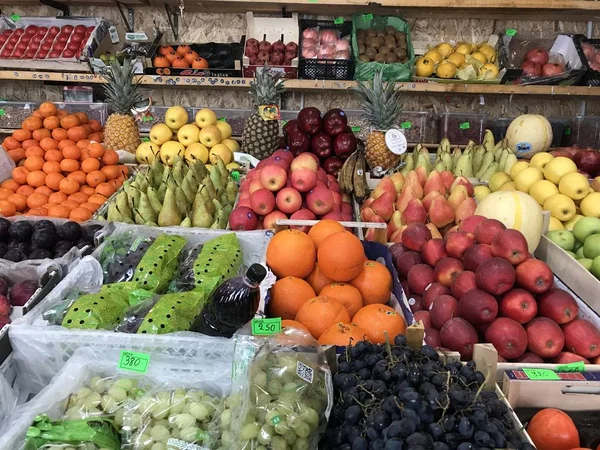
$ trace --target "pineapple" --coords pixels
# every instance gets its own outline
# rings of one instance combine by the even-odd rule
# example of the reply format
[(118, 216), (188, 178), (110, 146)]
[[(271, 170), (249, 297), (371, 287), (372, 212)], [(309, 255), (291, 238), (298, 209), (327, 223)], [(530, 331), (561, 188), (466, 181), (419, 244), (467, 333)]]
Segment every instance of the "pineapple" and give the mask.
[(399, 166), (400, 156), (393, 153), (388, 149), (385, 140), (385, 132), (397, 125), (402, 109), (402, 105), (400, 99), (401, 93), (395, 89), (394, 83), (383, 83), (382, 71), (376, 71), (370, 87), (361, 81), (357, 81), (358, 87), (353, 89), (361, 98), (361, 106), (364, 111), (364, 117), (369, 125), (369, 131), (365, 147), (365, 157), (370, 168), (381, 167), (385, 170)]
[(108, 117), (104, 129), (104, 143), (107, 149), (125, 150), (134, 154), (140, 143), (139, 130), (131, 111), (134, 106), (142, 100), (142, 95), (139, 83), (134, 83), (134, 66), (129, 59), (125, 59), (122, 66), (118, 61), (112, 61), (110, 70), (105, 71), (103, 75), (107, 82), (104, 86), (106, 97), (106, 102), (113, 113)]
[[(242, 137), (242, 146), (244, 151), (260, 160), (267, 158), (277, 149), (279, 140), (279, 120), (263, 120), (258, 110), (245, 121)], [(254, 81), (251, 83), (250, 94), (252, 98), (253, 106), (257, 108), (264, 105), (279, 104), (281, 94), (285, 92), (284, 82), (281, 79), (282, 73), (270, 73), (266, 65), (263, 70), (256, 72)]]

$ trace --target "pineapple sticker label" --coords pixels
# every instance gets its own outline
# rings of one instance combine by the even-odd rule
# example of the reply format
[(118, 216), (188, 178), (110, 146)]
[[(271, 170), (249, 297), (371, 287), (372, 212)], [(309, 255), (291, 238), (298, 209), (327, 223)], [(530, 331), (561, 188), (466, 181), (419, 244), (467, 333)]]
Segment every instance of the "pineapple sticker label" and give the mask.
[(385, 134), (385, 141), (388, 148), (391, 152), (397, 155), (400, 155), (406, 152), (407, 148), (407, 143), (405, 135), (401, 131), (397, 129), (389, 129)]
[(280, 120), (280, 111), (278, 106), (274, 104), (270, 105), (260, 105), (258, 108), (259, 115), (266, 121), (275, 120)]

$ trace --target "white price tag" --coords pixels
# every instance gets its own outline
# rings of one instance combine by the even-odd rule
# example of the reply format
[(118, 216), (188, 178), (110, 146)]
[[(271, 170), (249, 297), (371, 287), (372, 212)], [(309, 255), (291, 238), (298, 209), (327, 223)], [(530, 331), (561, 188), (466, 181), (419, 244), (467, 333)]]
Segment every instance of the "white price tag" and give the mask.
[(129, 41), (147, 41), (148, 39), (147, 35), (143, 32), (134, 32), (130, 33), (126, 33), (126, 40)]
[(407, 143), (406, 139), (404, 135), (400, 130), (396, 129), (391, 129), (386, 132), (385, 137), (385, 141), (388, 148), (391, 152), (395, 154), (400, 155), (406, 152), (407, 148)]

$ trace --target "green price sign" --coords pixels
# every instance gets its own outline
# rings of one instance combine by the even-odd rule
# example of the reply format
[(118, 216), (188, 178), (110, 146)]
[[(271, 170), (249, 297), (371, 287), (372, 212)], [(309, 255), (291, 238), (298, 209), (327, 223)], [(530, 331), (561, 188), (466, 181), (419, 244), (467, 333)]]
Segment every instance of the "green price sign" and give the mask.
[(553, 370), (545, 369), (521, 369), (527, 375), (530, 380), (560, 380), (560, 377)]
[(120, 369), (144, 373), (148, 370), (150, 355), (146, 353), (127, 351), (121, 351), (118, 367)]
[(142, 118), (142, 122), (150, 122), (154, 121), (154, 117), (150, 115), (146, 116), (143, 116)]
[(5, 111), (4, 109), (0, 109), (0, 117), (4, 116), (5, 115)]
[(570, 127), (566, 127), (564, 131), (565, 136), (566, 135), (570, 135), (571, 134), (571, 130)]
[(556, 372), (583, 372), (584, 370), (584, 362), (580, 361), (576, 362), (557, 366)]
[(231, 172), (231, 175), (234, 181), (239, 181), (240, 177), (240, 175), (239, 171), (235, 170)]
[(147, 137), (143, 137), (142, 139), (141, 137), (141, 142), (150, 142), (150, 139)]
[(517, 34), (517, 30), (515, 29), (506, 29), (505, 32), (506, 35), (509, 36), (513, 37)]
[(17, 14), (12, 14), (10, 17), (12, 21), (16, 22), (20, 20), (21, 16)]
[(412, 123), (409, 121), (405, 122), (402, 122), (401, 124), (401, 128), (404, 129), (410, 129), (412, 127)]
[(280, 332), (282, 327), (281, 324), (281, 318), (273, 318), (271, 319), (253, 319), (251, 323), (253, 335), (271, 335)]
[(464, 122), (459, 125), (459, 128), (462, 130), (466, 130), (470, 129), (470, 123), (468, 122)]
[(337, 17), (339, 18), (334, 19), (334, 24), (342, 24), (344, 23), (344, 19), (341, 17)]
[(351, 131), (354, 132), (360, 132), (361, 128), (360, 126), (353, 126), (355, 127), (351, 127)]
[(221, 117), (217, 119), (219, 120), (218, 121), (226, 122), (226, 117)]
[(365, 21), (372, 20), (373, 20), (373, 14), (371, 13), (367, 14), (363, 14), (363, 18)]

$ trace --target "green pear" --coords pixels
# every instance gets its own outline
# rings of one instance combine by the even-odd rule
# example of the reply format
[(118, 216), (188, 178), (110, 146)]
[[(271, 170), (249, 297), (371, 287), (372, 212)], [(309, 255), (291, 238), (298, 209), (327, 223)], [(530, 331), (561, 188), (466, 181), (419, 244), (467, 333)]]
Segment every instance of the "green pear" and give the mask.
[(178, 209), (181, 215), (184, 216), (186, 215), (189, 209), (190, 204), (185, 194), (182, 189), (179, 186), (175, 191), (175, 196)]
[(157, 222), (160, 227), (166, 227), (179, 225), (183, 219), (179, 211), (176, 200), (176, 195), (174, 190), (168, 187), (166, 191), (165, 196), (163, 203), (163, 206), (158, 216), (158, 222)]
[(238, 189), (237, 185), (234, 181), (230, 179), (227, 184), (225, 190), (228, 200), (230, 204), (234, 204), (237, 196)]
[(140, 200), (139, 205), (138, 212), (144, 220), (142, 223), (151, 222), (156, 222), (158, 217), (158, 213), (153, 207), (148, 195), (142, 192), (140, 195)]
[(187, 177), (185, 179), (184, 177), (182, 184), (180, 185), (180, 189), (182, 190), (186, 197), (186, 198), (190, 204), (193, 202), (194, 198), (194, 194), (195, 190), (193, 190)]
[(192, 223), (190, 218), (189, 216), (185, 216), (187, 217), (181, 222), (180, 226), (183, 227), (192, 227)]
[(216, 187), (210, 177), (205, 177), (202, 182), (206, 187), (210, 198), (214, 198), (217, 196)]
[(228, 179), (230, 174), (221, 158), (217, 156), (216, 158), (217, 160), (217, 167), (220, 173), (223, 180), (227, 180)]
[(172, 174), (174, 180), (179, 187), (182, 183), (184, 178), (183, 167), (183, 161), (178, 159), (177, 163), (174, 164)]
[(222, 209), (218, 211), (214, 221), (210, 227), (210, 228), (215, 229), (225, 229), (227, 225), (228, 219), (226, 212)]
[(131, 220), (133, 217), (133, 213), (129, 205), (129, 199), (127, 195), (123, 190), (117, 194), (116, 201), (116, 205), (118, 209), (124, 218), (128, 218)]
[(211, 227), (212, 223), (213, 223), (213, 219), (211, 215), (208, 211), (205, 204), (201, 203), (198, 208), (194, 210), (192, 217), (192, 224), (194, 227), (207, 228)]
[[(167, 187), (166, 183), (160, 185), (157, 191), (157, 195), (160, 203), (164, 202), (165, 192), (166, 194)], [(162, 210), (162, 205), (161, 208)]]
[(219, 170), (214, 164), (211, 168), (210, 173), (210, 178), (213, 183), (216, 190), (219, 191), (225, 187)]
[(158, 197), (158, 195), (157, 190), (150, 186), (146, 194), (152, 207), (156, 214), (158, 214), (162, 208), (162, 205)]

